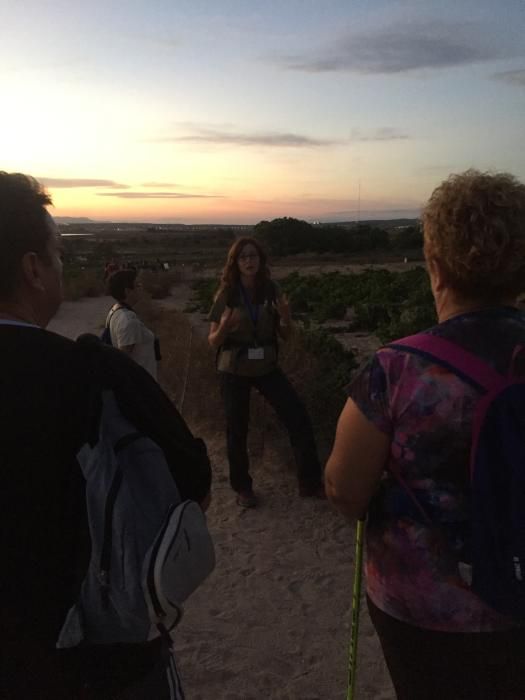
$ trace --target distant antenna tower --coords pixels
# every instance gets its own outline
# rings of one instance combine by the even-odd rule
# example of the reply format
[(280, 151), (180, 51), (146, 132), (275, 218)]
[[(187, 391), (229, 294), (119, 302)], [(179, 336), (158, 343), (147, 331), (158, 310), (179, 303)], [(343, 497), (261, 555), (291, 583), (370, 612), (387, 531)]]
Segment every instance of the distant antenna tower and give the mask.
[(361, 211), (360, 209), (361, 205), (360, 196), (361, 186), (361, 182), (359, 179), (358, 184), (358, 209), (357, 224), (359, 227), (360, 223), (360, 215)]

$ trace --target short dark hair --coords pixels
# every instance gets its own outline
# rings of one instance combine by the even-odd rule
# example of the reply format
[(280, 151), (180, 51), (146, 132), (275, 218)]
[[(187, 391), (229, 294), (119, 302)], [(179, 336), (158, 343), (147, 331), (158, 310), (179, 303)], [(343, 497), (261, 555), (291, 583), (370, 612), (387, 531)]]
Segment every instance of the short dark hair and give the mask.
[(137, 271), (135, 270), (125, 269), (127, 270), (119, 270), (111, 274), (108, 280), (107, 286), (110, 295), (118, 301), (122, 303), (125, 299), (126, 293), (126, 289), (134, 289), (137, 276)]
[(20, 262), (26, 253), (33, 252), (45, 260), (48, 256), (46, 248), (52, 231), (45, 206), (52, 204), (51, 198), (35, 178), (19, 173), (8, 173), (0, 170), (0, 298), (5, 299), (10, 297), (14, 292), (20, 270)]

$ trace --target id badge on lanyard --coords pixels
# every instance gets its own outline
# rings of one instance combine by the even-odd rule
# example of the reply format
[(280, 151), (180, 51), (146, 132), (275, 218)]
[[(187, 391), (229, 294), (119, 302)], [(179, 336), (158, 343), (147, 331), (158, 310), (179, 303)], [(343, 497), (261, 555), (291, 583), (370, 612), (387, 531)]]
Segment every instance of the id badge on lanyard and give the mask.
[(259, 346), (258, 347), (254, 347), (248, 348), (248, 359), (251, 360), (264, 360), (264, 348)]

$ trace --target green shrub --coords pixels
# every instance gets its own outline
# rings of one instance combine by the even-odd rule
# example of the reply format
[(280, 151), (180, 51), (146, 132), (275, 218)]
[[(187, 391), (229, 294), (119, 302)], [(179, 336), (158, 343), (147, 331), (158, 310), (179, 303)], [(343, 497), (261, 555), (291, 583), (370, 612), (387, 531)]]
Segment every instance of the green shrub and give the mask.
[(218, 280), (211, 278), (195, 280), (192, 285), (193, 296), (187, 307), (186, 311), (199, 311), (203, 313), (208, 313), (212, 305), (214, 295), (218, 287)]
[(290, 339), (280, 344), (280, 355), (279, 362), (286, 374), (297, 388), (315, 426), (316, 434), (322, 439), (332, 440), (334, 427), (346, 399), (344, 388), (351, 379), (351, 375), (357, 364), (353, 353), (344, 350), (340, 343), (328, 332), (320, 328), (308, 329), (298, 325)]
[(85, 297), (96, 297), (104, 294), (104, 284), (97, 270), (92, 268), (85, 268), (65, 266), (63, 276), (63, 291), (65, 299), (73, 301)]
[(371, 269), (358, 273), (343, 274), (336, 272), (301, 277), (297, 272), (290, 275), (281, 282), (284, 291), (289, 295), (293, 311), (301, 313), (302, 317), (321, 323), (335, 319), (343, 319), (347, 308), (352, 307), (354, 311), (353, 328), (377, 334), (383, 339), (393, 339), (400, 330), (416, 331), (435, 323), (434, 305), (427, 273), (422, 266), (402, 272), (391, 272), (385, 269)]

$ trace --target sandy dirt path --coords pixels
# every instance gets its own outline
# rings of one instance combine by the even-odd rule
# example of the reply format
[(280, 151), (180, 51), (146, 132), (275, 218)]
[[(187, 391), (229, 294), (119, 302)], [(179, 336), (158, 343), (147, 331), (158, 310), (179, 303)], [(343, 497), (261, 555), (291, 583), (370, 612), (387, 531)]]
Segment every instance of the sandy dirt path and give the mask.
[[(260, 507), (252, 511), (239, 510), (228, 484), (222, 424), (215, 431), (200, 436), (206, 440), (214, 472), (213, 501), (208, 513), (209, 526), (215, 541), (217, 560), (216, 570), (187, 603), (185, 615), (175, 635), (177, 657), (188, 700), (345, 700), (354, 546), (354, 527), (347, 523), (325, 502), (315, 502), (298, 498), (290, 451), (273, 443), (273, 435), (260, 432), (257, 449), (252, 455), (252, 473), (261, 501)], [(356, 700), (392, 700), (394, 695), (382, 657), (378, 642), (363, 604), (362, 612)], [(83, 332), (99, 332), (112, 300), (107, 297), (64, 304), (49, 328), (72, 338)], [(179, 284), (172, 297), (161, 302), (163, 308), (183, 311), (190, 296), (189, 286)], [(201, 314), (190, 315), (196, 333), (202, 336), (207, 326)], [(210, 387), (200, 387), (204, 401)]]
[(103, 296), (92, 298), (84, 298), (80, 300), (72, 302), (68, 301), (62, 303), (58, 313), (48, 326), (48, 330), (55, 332), (70, 338), (74, 339), (83, 333), (92, 333), (99, 335), (103, 327), (107, 313), (111, 306), (115, 303), (113, 298), (109, 296)]

